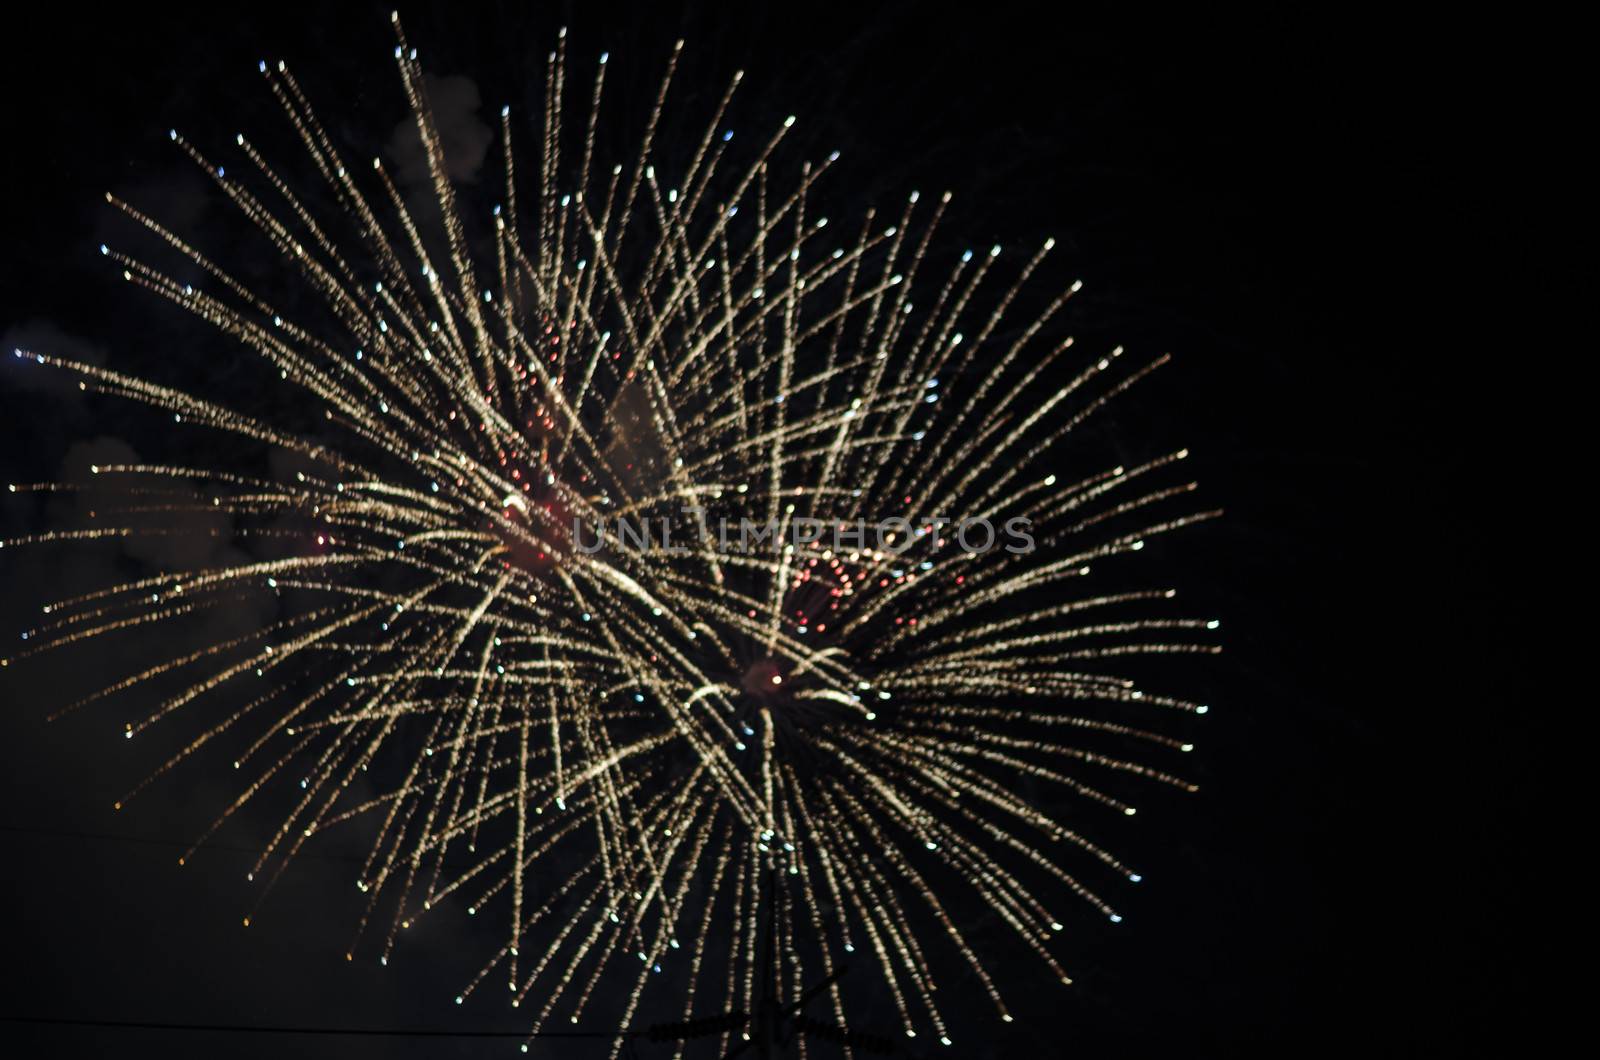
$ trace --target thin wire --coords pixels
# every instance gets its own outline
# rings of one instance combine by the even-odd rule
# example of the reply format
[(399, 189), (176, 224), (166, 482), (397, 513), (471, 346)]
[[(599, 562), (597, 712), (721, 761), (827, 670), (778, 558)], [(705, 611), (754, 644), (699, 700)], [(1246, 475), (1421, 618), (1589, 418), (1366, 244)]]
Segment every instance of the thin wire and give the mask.
[(430, 1029), (308, 1027), (231, 1024), (203, 1024), (170, 1022), (22, 1016), (0, 1016), (0, 1023), (94, 1028), (234, 1033), (346, 1036), (378, 1036), (432, 1038), (475, 1038), (524, 1039), (532, 1037), (584, 1039), (627, 1039), (640, 1032), (629, 1030), (604, 1032), (564, 1031), (461, 1031)]
[[(154, 837), (140, 837), (64, 829), (41, 828), (12, 825), (0, 825), (0, 832), (49, 838), (69, 838), (188, 849), (194, 846), (194, 842)], [(259, 855), (264, 851), (261, 847), (207, 841), (200, 849), (252, 854)], [(311, 851), (302, 853), (296, 856), (316, 860), (329, 860), (351, 862), (365, 861), (362, 856)]]

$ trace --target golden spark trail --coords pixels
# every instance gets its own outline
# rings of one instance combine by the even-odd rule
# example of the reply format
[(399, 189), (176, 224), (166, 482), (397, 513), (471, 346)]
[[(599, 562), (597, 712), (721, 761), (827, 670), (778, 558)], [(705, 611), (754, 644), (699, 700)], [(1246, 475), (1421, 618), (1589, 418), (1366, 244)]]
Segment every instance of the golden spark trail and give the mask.
[[(727, 126), (740, 73), (682, 142), (660, 150), (683, 42), (673, 49), (636, 153), (613, 161), (602, 151), (607, 55), (589, 79), (570, 69), (565, 31), (549, 56), (542, 113), (500, 112), (504, 198), (482, 211), (451, 179), (419, 61), (395, 18), (395, 61), (428, 170), (420, 201), (380, 162), (348, 162), (284, 63), (258, 67), (323, 187), (299, 187), (242, 134), (215, 159), (174, 130), (170, 137), (271, 248), (286, 291), (259, 291), (137, 205), (107, 196), (175, 270), (107, 244), (101, 251), (123, 279), (183, 308), (257, 356), (294, 416), (237, 411), (213, 397), (30, 349), (15, 356), (75, 378), (85, 392), (136, 401), (182, 427), (226, 434), (279, 458), (270, 473), (243, 461), (96, 465), (85, 483), (11, 485), (11, 493), (65, 492), (94, 502), (85, 524), (0, 541), (3, 550), (204, 534), (233, 546), (215, 566), (137, 577), (49, 603), (6, 666), (260, 603), (270, 617), (148, 663), (72, 706), (135, 705), (120, 733), (193, 723), (197, 731), (150, 779), (235, 742), (239, 793), (212, 829), (254, 803), (288, 807), (252, 873), (256, 907), (304, 842), (365, 821), (371, 845), (354, 883), (367, 897), (351, 959), (369, 925), (386, 964), (400, 933), (447, 901), (504, 923), (503, 944), (456, 999), (487, 983), (546, 1022), (616, 1024), (646, 1011), (751, 1012), (766, 983), (786, 995), (855, 961), (887, 985), (905, 1034), (951, 1042), (937, 986), (973, 974), (1001, 1020), (1013, 1019), (962, 909), (1005, 925), (1052, 979), (1070, 982), (1057, 941), (1066, 897), (1115, 922), (1106, 893), (1141, 876), (1096, 842), (1144, 790), (1194, 790), (1179, 769), (1199, 703), (1144, 687), (1115, 667), (1136, 656), (1215, 653), (1217, 620), (1178, 613), (1174, 590), (1138, 582), (1145, 543), (1217, 513), (1189, 509), (1184, 450), (1134, 463), (1096, 462), (1079, 429), (1167, 358), (1085, 352), (1060, 329), (1081, 283), (1048, 288), (1053, 239), (1030, 251), (947, 254), (936, 235), (949, 193), (841, 223), (818, 214), (816, 190), (839, 158), (789, 161), (791, 119), (747, 144)], [(967, 546), (977, 522), (1027, 525), (1033, 549)], [(517, 169), (512, 140), (525, 129), (538, 139), (538, 164)], [(851, 994), (832, 982), (825, 1003), (844, 1028)], [(761, 961), (768, 922), (780, 952)]]

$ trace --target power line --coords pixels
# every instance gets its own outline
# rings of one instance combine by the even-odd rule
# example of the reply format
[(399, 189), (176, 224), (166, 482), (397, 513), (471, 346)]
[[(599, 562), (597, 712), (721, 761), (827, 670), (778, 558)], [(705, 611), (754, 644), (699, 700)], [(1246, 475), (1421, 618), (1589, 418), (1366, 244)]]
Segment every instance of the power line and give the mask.
[[(183, 849), (195, 848), (197, 853), (204, 851), (221, 851), (259, 855), (266, 852), (266, 848), (206, 840), (198, 849), (193, 842), (159, 837), (143, 837), (75, 830), (13, 825), (0, 825), (0, 832), (49, 838), (63, 838), (112, 842)], [(296, 855), (297, 859), (344, 861), (355, 863), (364, 861), (363, 855), (313, 851), (305, 851)]]
[(58, 1017), (0, 1016), (0, 1022), (11, 1024), (91, 1028), (222, 1033), (276, 1034), (318, 1036), (375, 1036), (429, 1038), (494, 1039), (559, 1038), (576, 1039), (613, 1039), (634, 1037), (640, 1032), (627, 1030), (619, 1031), (485, 1031), (364, 1027), (322, 1027), (233, 1024), (213, 1024)]

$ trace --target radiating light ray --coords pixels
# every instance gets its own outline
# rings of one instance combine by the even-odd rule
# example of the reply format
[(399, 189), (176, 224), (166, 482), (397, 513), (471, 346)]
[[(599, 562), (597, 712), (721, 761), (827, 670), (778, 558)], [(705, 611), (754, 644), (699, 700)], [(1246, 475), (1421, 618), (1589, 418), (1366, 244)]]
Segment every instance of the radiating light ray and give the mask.
[[(746, 150), (727, 127), (739, 73), (677, 151), (656, 151), (683, 42), (673, 48), (636, 155), (608, 165), (597, 150), (608, 58), (601, 55), (590, 88), (570, 83), (565, 31), (548, 57), (542, 114), (501, 110), (504, 198), (487, 216), (457, 199), (417, 58), (395, 19), (395, 59), (428, 170), (426, 210), (407, 198), (383, 162), (348, 164), (284, 63), (258, 67), (325, 188), (298, 188), (242, 133), (230, 168), (174, 130), (170, 136), (281, 259), (286, 282), (327, 311), (316, 321), (288, 315), (308, 299), (252, 290), (185, 237), (115, 195), (107, 201), (203, 277), (193, 283), (109, 244), (100, 249), (125, 279), (192, 313), (254, 353), (320, 428), (293, 428), (176, 388), (34, 350), (16, 353), (81, 385), (294, 457), (292, 472), (152, 463), (96, 465), (86, 482), (11, 486), (93, 499), (89, 525), (0, 540), (0, 548), (202, 534), (273, 553), (144, 577), (52, 601), (6, 665), (49, 651), (175, 626), (242, 603), (271, 601), (274, 617), (151, 664), (64, 709), (84, 708), (162, 681), (161, 699), (123, 729), (125, 738), (196, 715), (203, 727), (117, 805), (207, 748), (233, 741), (242, 790), (205, 834), (280, 788), (286, 810), (248, 876), (260, 885), (247, 925), (277, 878), (311, 837), (362, 819), (372, 842), (354, 883), (367, 896), (349, 958), (373, 948), (387, 964), (400, 933), (445, 901), (504, 919), (504, 942), (454, 1000), (503, 982), (511, 1005), (535, 1001), (534, 1031), (553, 1019), (634, 1021), (656, 980), (676, 984), (682, 1015), (753, 1008), (766, 985), (790, 995), (852, 961), (871, 963), (890, 992), (905, 1033), (950, 1041), (937, 990), (955, 974), (975, 976), (1002, 1019), (1013, 1018), (960, 910), (980, 908), (1011, 929), (1056, 980), (1071, 981), (1054, 948), (1067, 894), (1116, 921), (1103, 889), (1141, 876), (1094, 840), (1105, 821), (1135, 814), (1129, 791), (1193, 786), (1170, 767), (1193, 744), (1160, 728), (1207, 705), (1146, 690), (1106, 667), (1127, 655), (1215, 653), (1217, 620), (1173, 613), (1174, 590), (1124, 587), (1122, 568), (1153, 539), (1217, 514), (1183, 509), (1194, 482), (1165, 480), (1188, 450), (1067, 475), (1052, 468), (1084, 464), (1072, 433), (1167, 359), (1082, 354), (1058, 323), (1081, 284), (1041, 292), (1053, 239), (1020, 258), (997, 247), (946, 260), (935, 237), (949, 193), (842, 224), (816, 214), (812, 194), (839, 157), (786, 162), (787, 121)], [(954, 549), (946, 537), (959, 519), (1030, 520), (1036, 551)], [(671, 532), (689, 546), (584, 548), (580, 531), (622, 519)], [(841, 527), (903, 517), (908, 541), (794, 538), (803, 520)], [(514, 139), (527, 127), (538, 137), (537, 187), (519, 189)], [(740, 519), (775, 528), (774, 545), (730, 550), (720, 536)], [(848, 993), (833, 982), (825, 1002), (846, 1028)], [(763, 957), (765, 925), (775, 926), (780, 952)], [(1062, 793), (1034, 806), (1021, 784)], [(587, 102), (577, 123), (564, 118), (568, 97)]]

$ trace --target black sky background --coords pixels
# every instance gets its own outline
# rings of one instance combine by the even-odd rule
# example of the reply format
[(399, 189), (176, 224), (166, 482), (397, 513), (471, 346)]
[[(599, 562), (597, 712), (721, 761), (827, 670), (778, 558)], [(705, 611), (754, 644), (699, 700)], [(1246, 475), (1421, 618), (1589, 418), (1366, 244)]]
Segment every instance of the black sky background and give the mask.
[[(764, 130), (794, 111), (806, 153), (844, 152), (833, 194), (852, 204), (899, 202), (910, 188), (956, 192), (945, 228), (979, 246), (1058, 238), (1067, 275), (1087, 281), (1073, 320), (1083, 334), (1178, 358), (1116, 414), (1134, 449), (1174, 439), (1193, 448), (1204, 499), (1229, 515), (1165, 548), (1180, 585), (1225, 619), (1227, 655), (1174, 677), (1213, 705), (1193, 763), (1201, 794), (1148, 807), (1118, 845), (1147, 875), (1115, 928), (1083, 917), (1068, 948), (1079, 985), (1025, 991), (1010, 1028), (973, 1013), (953, 1056), (1233, 1056), (1259, 1053), (1404, 1055), (1486, 1040), (1529, 1019), (1531, 942), (1502, 905), (1531, 839), (1531, 738), (1488, 708), (1517, 702), (1498, 665), (1519, 661), (1505, 638), (1522, 614), (1493, 604), (1478, 582), (1494, 528), (1471, 491), (1491, 481), (1507, 504), (1516, 490), (1484, 456), (1474, 398), (1487, 373), (1459, 316), (1522, 297), (1544, 279), (1529, 246), (1533, 215), (1506, 204), (1535, 130), (1517, 118), (1519, 71), (1470, 59), (1438, 26), (1325, 20), (1097, 29), (994, 3), (952, 12), (895, 2), (872, 11), (480, 4), (401, 8), (429, 71), (473, 77), (485, 115), (538, 99), (542, 58), (563, 23), (578, 69), (607, 48), (621, 95), (646, 97), (676, 36), (688, 37), (684, 83), (715, 94), (733, 69), (748, 69), (737, 126)], [(474, 960), (451, 947), (466, 917), (444, 909), (385, 968), (342, 958), (358, 903), (340, 847), (298, 863), (252, 929), (241, 928), (250, 835), (235, 835), (182, 871), (174, 860), (231, 780), (194, 765), (128, 815), (109, 807), (155, 760), (122, 745), (120, 708), (46, 725), (44, 715), (97, 677), (92, 663), (0, 673), (0, 903), (8, 982), (0, 1015), (137, 1021), (520, 1031), (515, 1014), (449, 1003)], [(95, 247), (126, 228), (101, 201), (107, 188), (145, 197), (159, 217), (208, 210), (164, 136), (171, 125), (218, 152), (277, 119), (255, 60), (287, 58), (334, 129), (379, 150), (402, 112), (384, 6), (356, 3), (308, 14), (264, 6), (104, 11), (61, 4), (4, 15), (0, 332), (146, 373), (198, 351), (226, 375), (226, 345), (122, 286)], [(0, 1031), (24, 1055), (509, 1056), (510, 1042), (265, 1036), (10, 1024)], [(8, 356), (0, 380), (0, 480), (47, 481), (90, 439), (113, 436), (159, 452), (151, 423), (85, 407), (18, 376)], [(0, 635), (14, 637), (55, 584), (95, 572), (0, 556)], [(42, 512), (0, 501), (0, 537), (35, 526)], [(1499, 247), (1493, 287), (1476, 262), (1489, 239)], [(541, 1055), (590, 1055), (558, 1042)]]

